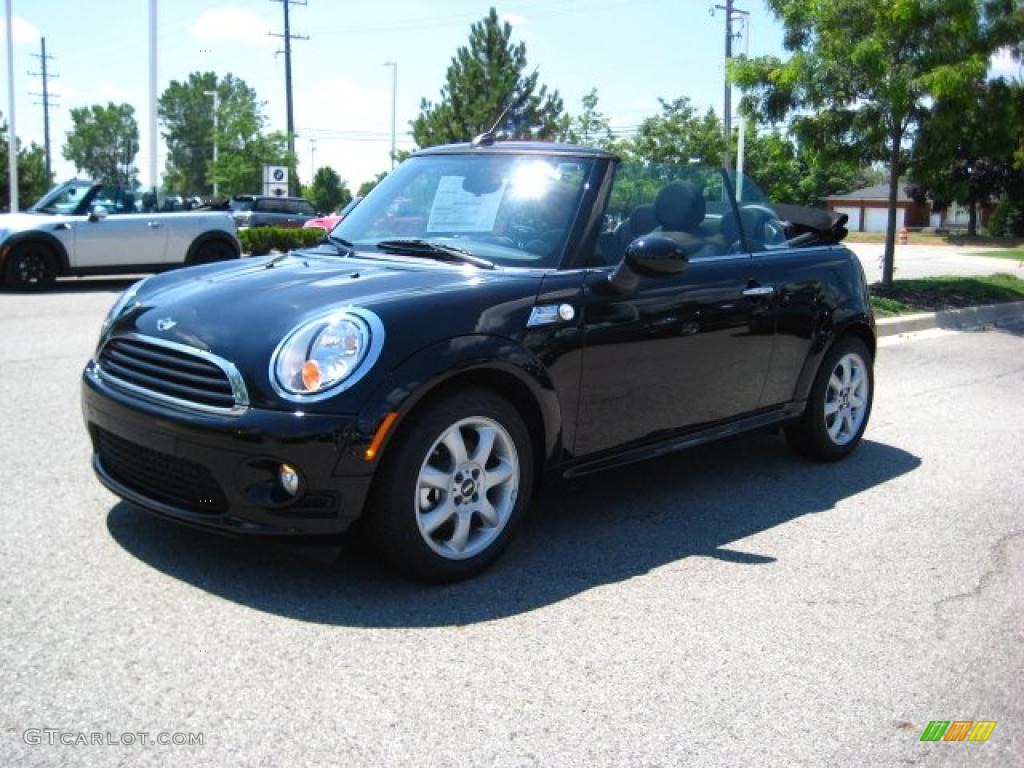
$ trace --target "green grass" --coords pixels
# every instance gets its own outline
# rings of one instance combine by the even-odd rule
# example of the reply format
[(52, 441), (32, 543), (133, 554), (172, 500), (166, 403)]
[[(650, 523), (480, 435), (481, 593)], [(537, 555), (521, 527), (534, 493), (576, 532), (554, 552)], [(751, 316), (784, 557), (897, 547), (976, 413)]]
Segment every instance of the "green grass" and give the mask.
[(877, 315), (882, 317), (921, 312), (926, 312), (1024, 300), (1024, 280), (1013, 275), (1001, 273), (983, 277), (948, 276), (916, 279), (895, 280), (890, 289), (877, 284), (870, 287), (872, 305)]
[(1018, 248), (1016, 249), (1008, 249), (992, 251), (972, 252), (966, 254), (972, 256), (978, 256), (1024, 261), (1024, 248)]

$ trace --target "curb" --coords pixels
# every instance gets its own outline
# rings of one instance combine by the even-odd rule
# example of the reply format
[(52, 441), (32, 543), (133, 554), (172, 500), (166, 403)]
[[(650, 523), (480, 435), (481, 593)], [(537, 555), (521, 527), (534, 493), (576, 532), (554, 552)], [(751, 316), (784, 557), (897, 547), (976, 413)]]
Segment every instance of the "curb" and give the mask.
[(937, 328), (961, 330), (974, 329), (991, 325), (996, 325), (1024, 319), (1024, 300), (999, 304), (970, 307), (961, 309), (906, 315), (876, 320), (876, 330), (878, 338)]

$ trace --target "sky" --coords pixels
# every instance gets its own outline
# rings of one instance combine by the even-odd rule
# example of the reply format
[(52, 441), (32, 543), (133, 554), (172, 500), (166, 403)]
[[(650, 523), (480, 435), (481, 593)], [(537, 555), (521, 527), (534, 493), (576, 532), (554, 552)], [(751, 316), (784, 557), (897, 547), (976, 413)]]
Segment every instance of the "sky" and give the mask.
[[(397, 127), (399, 148), (413, 148), (409, 127), (424, 97), (436, 101), (455, 49), (467, 43), (471, 24), (485, 16), (492, 4), (512, 26), (514, 39), (525, 42), (530, 67), (538, 67), (541, 82), (559, 91), (569, 112), (579, 112), (582, 95), (597, 87), (602, 111), (610, 117), (613, 128), (628, 130), (658, 111), (658, 98), (688, 97), (700, 108), (722, 111), (724, 12), (711, 12), (720, 0), (512, 0), (503, 3), (468, 0), (309, 0), (291, 7), (291, 33), (310, 36), (292, 43), (294, 110), (299, 179), (308, 184), (312, 167), (331, 166), (353, 187), (390, 166), (392, 71), (384, 62), (398, 62)], [(146, 181), (148, 120), (148, 0), (14, 0), (14, 62), (17, 132), (21, 141), (43, 143), (43, 120), (40, 102), (41, 80), (26, 73), (39, 71), (39, 37), (46, 36), (50, 70), (60, 75), (51, 81), (51, 138), (53, 167), (58, 181), (75, 175), (75, 167), (61, 156), (72, 108), (111, 101), (133, 104), (140, 127), (141, 151), (135, 161)], [(229, 72), (244, 79), (265, 103), (269, 129), (286, 130), (283, 41), (268, 34), (283, 31), (283, 5), (275, 0), (174, 0), (158, 0), (158, 91), (194, 71)], [(759, 0), (737, 0), (737, 7), (751, 12), (750, 55), (782, 54), (782, 29)], [(1020, 68), (1007, 57), (994, 61), (996, 73), (1020, 76)], [(162, 171), (165, 159), (162, 139), (158, 139), (158, 164)], [(4, 78), (1, 111), (7, 113), (7, 82)]]

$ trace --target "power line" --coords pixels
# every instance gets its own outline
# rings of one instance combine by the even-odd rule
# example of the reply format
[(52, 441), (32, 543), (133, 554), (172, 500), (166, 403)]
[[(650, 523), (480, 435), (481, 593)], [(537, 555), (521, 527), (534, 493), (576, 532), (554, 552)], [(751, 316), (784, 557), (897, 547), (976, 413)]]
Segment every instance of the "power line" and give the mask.
[[(284, 39), (287, 123), (288, 148), (290, 156), (294, 159), (295, 153), (295, 140), (293, 105), (291, 62), (291, 43), (292, 39), (309, 40), (309, 36), (301, 35), (293, 35), (290, 31), (290, 25), (289, 10), (291, 5), (307, 6), (307, 0), (270, 0), (282, 3), (284, 14), (284, 29), (283, 34), (270, 32), (270, 36), (279, 37)], [(290, 195), (293, 191), (293, 185), (292, 174), (289, 174), (289, 180), (288, 185)]]
[(48, 179), (52, 178), (51, 165), (51, 149), (49, 123), (49, 109), (51, 105), (49, 90), (49, 78), (59, 78), (59, 75), (48, 72), (48, 61), (53, 60), (54, 56), (46, 54), (46, 39), (41, 37), (41, 54), (31, 54), (40, 61), (41, 72), (28, 72), (29, 76), (40, 77), (42, 84), (42, 93), (30, 92), (30, 95), (40, 97), (43, 101), (35, 103), (43, 105), (44, 125), (45, 168)]

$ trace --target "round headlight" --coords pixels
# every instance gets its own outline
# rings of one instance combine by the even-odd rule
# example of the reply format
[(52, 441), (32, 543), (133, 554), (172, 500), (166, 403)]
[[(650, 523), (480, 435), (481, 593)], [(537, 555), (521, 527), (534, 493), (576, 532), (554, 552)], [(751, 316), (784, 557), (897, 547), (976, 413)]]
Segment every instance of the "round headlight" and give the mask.
[(302, 400), (317, 395), (326, 394), (346, 383), (353, 383), (355, 374), (366, 370), (373, 361), (368, 359), (372, 350), (379, 351), (384, 331), (374, 316), (363, 311), (345, 310), (304, 323), (289, 333), (279, 346), (272, 362), (272, 374), (275, 386), (281, 394)]

